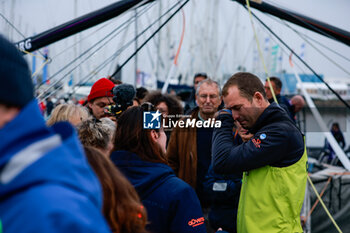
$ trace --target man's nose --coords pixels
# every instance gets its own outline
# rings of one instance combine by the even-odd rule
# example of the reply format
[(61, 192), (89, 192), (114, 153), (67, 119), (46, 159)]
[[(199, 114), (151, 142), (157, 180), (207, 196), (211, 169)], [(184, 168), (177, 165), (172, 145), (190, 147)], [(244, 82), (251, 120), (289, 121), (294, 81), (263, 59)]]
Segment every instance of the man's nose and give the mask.
[(210, 102), (211, 99), (209, 95), (207, 96), (206, 97), (205, 102)]
[(238, 120), (239, 116), (237, 113), (233, 112), (232, 113), (233, 118), (235, 121)]

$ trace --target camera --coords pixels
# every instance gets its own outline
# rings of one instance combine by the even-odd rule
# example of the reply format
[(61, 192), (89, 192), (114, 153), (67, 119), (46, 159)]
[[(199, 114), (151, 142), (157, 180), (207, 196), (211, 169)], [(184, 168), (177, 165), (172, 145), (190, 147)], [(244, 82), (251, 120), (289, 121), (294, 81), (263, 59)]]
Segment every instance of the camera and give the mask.
[(105, 108), (105, 113), (113, 116), (117, 117), (130, 106), (134, 105), (133, 104), (133, 100), (135, 96), (136, 92), (133, 86), (129, 84), (121, 84), (119, 85), (114, 87), (111, 91), (113, 95), (113, 99), (114, 105), (111, 105)]

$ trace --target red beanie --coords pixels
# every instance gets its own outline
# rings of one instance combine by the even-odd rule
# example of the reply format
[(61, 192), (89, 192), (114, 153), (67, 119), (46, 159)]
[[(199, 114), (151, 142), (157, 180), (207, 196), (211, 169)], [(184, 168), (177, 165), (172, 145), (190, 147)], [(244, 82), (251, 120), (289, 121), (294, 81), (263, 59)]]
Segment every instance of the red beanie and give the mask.
[(94, 83), (90, 91), (90, 93), (88, 96), (88, 100), (89, 102), (94, 99), (100, 97), (105, 97), (110, 96), (108, 97), (113, 97), (112, 90), (114, 86), (115, 86), (113, 82), (105, 78), (102, 78), (100, 79)]

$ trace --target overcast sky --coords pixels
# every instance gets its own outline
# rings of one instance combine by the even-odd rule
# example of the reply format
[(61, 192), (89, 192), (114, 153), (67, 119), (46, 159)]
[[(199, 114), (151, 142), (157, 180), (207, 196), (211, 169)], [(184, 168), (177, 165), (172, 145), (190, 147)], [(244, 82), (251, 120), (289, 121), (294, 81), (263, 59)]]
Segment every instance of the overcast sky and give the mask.
[[(185, 6), (186, 30), (183, 47), (179, 59), (179, 72), (185, 73), (190, 76), (195, 72), (204, 71), (213, 76), (236, 72), (237, 65), (244, 65), (250, 72), (254, 67), (254, 50), (257, 44), (253, 40), (252, 28), (246, 10), (236, 3), (228, 0), (192, 0)], [(79, 16), (113, 3), (113, 0), (44, 0), (0, 0), (0, 12), (9, 20), (27, 37), (44, 31)], [(345, 30), (350, 31), (350, 0), (295, 0), (291, 1), (269, 0), (268, 3), (273, 3), (327, 23)], [(163, 62), (165, 67), (160, 79), (164, 79), (171, 65), (171, 58), (177, 49), (182, 28), (182, 15), (177, 15), (167, 27), (169, 31), (162, 30)], [(78, 53), (83, 51), (101, 38), (133, 13), (129, 13), (111, 22), (109, 26), (86, 39), (77, 49), (73, 48), (65, 54), (53, 59), (49, 72), (52, 74)], [(310, 46), (306, 45), (304, 52), (306, 61), (318, 72), (328, 77), (338, 77), (345, 80), (350, 80), (350, 76), (324, 58)], [(281, 36), (296, 52), (301, 53), (301, 45), (303, 41), (300, 37), (273, 18), (264, 15), (255, 11), (259, 17)], [(104, 49), (86, 62), (80, 69), (78, 75), (83, 76), (90, 72), (104, 59), (121, 44), (122, 36), (118, 36), (111, 44), (107, 44)], [(155, 70), (151, 63), (156, 63), (156, 48), (153, 41), (148, 48), (144, 48), (139, 54), (138, 69), (154, 74)], [(297, 26), (292, 26), (301, 32), (313, 38), (349, 58), (350, 58), (350, 50), (348, 46), (303, 29)], [(79, 35), (56, 43), (50, 47), (50, 55), (56, 55), (69, 46), (76, 40), (80, 40), (96, 29), (96, 27)], [(158, 5), (156, 4), (147, 15), (140, 19), (139, 28), (144, 28), (158, 17)], [(4, 20), (0, 17), (0, 30), (14, 41), (18, 41), (23, 38), (8, 26)], [(350, 72), (350, 62), (316, 45), (326, 54), (346, 70)], [(133, 83), (134, 62), (130, 62), (123, 71), (123, 79)], [(264, 48), (264, 39), (269, 36), (259, 24), (255, 22), (262, 48)], [(112, 71), (115, 63), (111, 64), (95, 76), (106, 76)], [(134, 51), (134, 44), (127, 51), (118, 58), (121, 63)], [(134, 25), (131, 25), (126, 36), (125, 43), (134, 36)], [(176, 1), (163, 1), (163, 12)], [(283, 69), (290, 71), (287, 61), (287, 57), (283, 57)], [(305, 68), (298, 72), (312, 73)], [(77, 9), (75, 13), (74, 2), (77, 2)], [(145, 37), (141, 37), (139, 44), (143, 41)], [(269, 46), (273, 46), (272, 40)], [(170, 50), (169, 45), (173, 46)]]

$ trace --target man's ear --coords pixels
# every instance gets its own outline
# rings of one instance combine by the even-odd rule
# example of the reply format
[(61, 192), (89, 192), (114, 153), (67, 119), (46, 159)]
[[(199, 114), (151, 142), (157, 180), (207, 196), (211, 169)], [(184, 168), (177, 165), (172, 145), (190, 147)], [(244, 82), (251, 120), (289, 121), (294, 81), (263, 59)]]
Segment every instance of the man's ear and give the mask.
[(264, 96), (259, 92), (255, 92), (253, 98), (254, 98), (259, 102), (257, 103), (261, 103), (264, 99)]
[(276, 93), (276, 95), (281, 93), (281, 88), (276, 88), (275, 95)]

